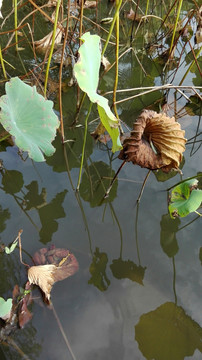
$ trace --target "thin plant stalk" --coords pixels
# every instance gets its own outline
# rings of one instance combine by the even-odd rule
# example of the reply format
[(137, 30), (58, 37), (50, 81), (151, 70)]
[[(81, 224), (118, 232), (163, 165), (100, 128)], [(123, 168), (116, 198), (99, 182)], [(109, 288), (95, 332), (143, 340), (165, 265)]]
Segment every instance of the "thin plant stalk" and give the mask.
[(79, 190), (81, 179), (82, 170), (83, 166), (84, 159), (85, 149), (87, 134), (88, 119), (91, 111), (92, 105), (94, 103), (90, 102), (89, 110), (88, 111), (87, 115), (85, 119), (85, 125), (84, 138), (83, 142), (82, 155), (80, 167), (79, 176), (77, 186), (77, 191)]
[(4, 64), (4, 60), (2, 55), (1, 46), (0, 44), (0, 60), (2, 68), (3, 73), (5, 80), (7, 80), (7, 76)]
[(115, 12), (112, 23), (111, 24), (107, 38), (104, 46), (102, 52), (102, 57), (103, 57), (107, 47), (112, 34), (112, 33), (116, 20), (118, 14), (122, 3), (122, 0), (120, 0)]
[(44, 97), (46, 97), (47, 88), (48, 78), (50, 66), (51, 60), (53, 53), (55, 41), (56, 34), (57, 24), (58, 19), (59, 11), (61, 0), (58, 0), (56, 8), (55, 19), (53, 31), (52, 40), (49, 56), (47, 64), (46, 72), (45, 76), (44, 91)]
[[(116, 93), (118, 85), (118, 74), (119, 56), (119, 12), (117, 13), (116, 22), (116, 41), (115, 62), (115, 79), (113, 93), (113, 101), (114, 111), (117, 118), (119, 118), (116, 105)], [(119, 4), (122, 0), (116, 0), (116, 8), (118, 8)]]
[[(196, 63), (195, 59), (194, 59), (188, 68), (184, 75), (179, 84), (179, 86), (181, 86), (185, 79), (188, 74), (192, 68), (195, 63)], [(197, 52), (195, 58), (196, 56), (196, 60), (198, 58), (201, 52), (202, 48), (202, 45), (199, 50)]]
[(118, 169), (113, 178), (104, 196), (104, 200), (105, 199), (108, 197), (114, 183), (119, 173), (123, 167), (126, 163), (126, 160), (124, 160)]
[(70, 11), (71, 0), (68, 0), (68, 1), (67, 20), (65, 34), (61, 56), (61, 61), (59, 71), (59, 99), (60, 117), (60, 125), (61, 133), (62, 143), (64, 143), (64, 125), (63, 120), (62, 101), (62, 73), (64, 56), (65, 50), (68, 34), (69, 23)]
[(145, 12), (145, 16), (147, 16), (149, 5), (149, 0), (147, 0), (146, 8)]
[(182, 5), (183, 1), (184, 0), (179, 0), (179, 3), (177, 13), (176, 20), (174, 26), (173, 34), (172, 36), (171, 43), (170, 47), (169, 56), (171, 55), (173, 49), (173, 45), (175, 36), (178, 23), (179, 18)]
[(82, 34), (83, 20), (83, 14), (84, 0), (81, 0), (80, 7), (80, 19), (79, 34), (79, 46), (81, 46), (82, 42), (81, 38)]
[(14, 18), (15, 34), (16, 50), (17, 52), (18, 50), (18, 39), (17, 26), (18, 28), (17, 21), (17, 0), (14, 0)]
[(137, 200), (137, 203), (140, 203), (141, 198), (145, 187), (146, 183), (151, 172), (151, 170), (149, 170), (146, 176), (142, 185), (140, 193)]

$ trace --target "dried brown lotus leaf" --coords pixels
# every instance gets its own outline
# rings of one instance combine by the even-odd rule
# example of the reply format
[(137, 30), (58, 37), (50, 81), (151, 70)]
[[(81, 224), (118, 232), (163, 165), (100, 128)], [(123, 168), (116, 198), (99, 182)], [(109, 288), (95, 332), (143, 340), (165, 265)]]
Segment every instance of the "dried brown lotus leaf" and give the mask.
[[(52, 31), (43, 38), (34, 42), (35, 46), (36, 46), (36, 50), (40, 52), (45, 53), (47, 49), (49, 49), (51, 46), (52, 41), (53, 31)], [(61, 43), (62, 37), (62, 31), (59, 27), (58, 29), (57, 27), (56, 32), (54, 44), (54, 49), (57, 49)]]
[(36, 252), (33, 257), (34, 262), (38, 266), (32, 266), (28, 271), (28, 277), (30, 284), (34, 284), (38, 285), (45, 294), (47, 300), (50, 301), (50, 294), (52, 287), (55, 282), (60, 281), (72, 275), (78, 271), (79, 265), (77, 260), (74, 255), (69, 250), (62, 248), (55, 248), (54, 246), (48, 249), (43, 248)]
[(54, 271), (56, 270), (56, 266), (51, 264), (49, 265), (45, 265), (33, 266), (29, 268), (28, 273), (28, 277), (30, 284), (34, 284), (39, 286), (44, 293), (48, 301), (50, 300), (50, 293), (53, 285), (55, 281), (54, 278)]
[[(133, 125), (133, 129), (129, 138), (124, 141), (123, 148), (118, 157), (127, 161), (132, 161), (133, 163), (153, 170), (161, 168), (163, 172), (168, 172), (172, 169), (178, 169), (180, 163), (182, 159), (182, 154), (185, 150), (186, 139), (184, 137), (185, 132), (181, 128), (179, 123), (175, 121), (174, 117), (170, 118), (164, 114), (158, 114), (156, 111), (144, 110)], [(150, 145), (152, 144), (156, 150), (156, 154)]]

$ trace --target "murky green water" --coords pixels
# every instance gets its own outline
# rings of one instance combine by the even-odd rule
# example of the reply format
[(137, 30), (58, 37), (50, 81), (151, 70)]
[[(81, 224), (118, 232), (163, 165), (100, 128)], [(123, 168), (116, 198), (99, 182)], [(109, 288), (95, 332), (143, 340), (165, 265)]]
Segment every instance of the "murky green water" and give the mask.
[[(30, 263), (30, 257), (40, 248), (53, 245), (71, 250), (79, 261), (79, 271), (74, 276), (55, 284), (51, 294), (55, 311), (77, 360), (112, 360), (148, 359), (163, 360), (201, 359), (202, 346), (201, 265), (201, 219), (194, 213), (185, 218), (172, 220), (168, 214), (166, 189), (181, 180), (180, 174), (166, 181), (158, 181), (157, 176), (151, 173), (138, 208), (136, 202), (147, 171), (129, 163), (124, 166), (111, 192), (109, 199), (101, 202), (104, 194), (103, 183), (106, 189), (111, 178), (122, 162), (110, 153), (110, 144), (96, 144), (90, 135), (87, 136), (86, 154), (80, 192), (76, 194), (84, 131), (83, 127), (68, 128), (75, 116), (76, 88), (68, 88), (63, 95), (66, 139), (73, 140), (65, 144), (66, 160), (58, 135), (54, 143), (57, 152), (44, 163), (33, 163), (25, 154), (19, 155), (17, 147), (0, 145), (0, 155), (5, 169), (0, 189), (0, 241), (7, 245), (16, 237), (19, 229), (23, 229), (22, 239), (24, 260)], [(42, 303), (40, 294), (35, 288), (33, 295), (36, 299), (31, 307), (33, 318), (24, 328), (15, 332), (11, 337), (19, 349), (1, 344), (0, 359), (37, 359), (42, 360), (73, 359), (59, 327), (54, 312)], [(176, 61), (172, 69), (164, 71), (164, 62), (160, 62), (157, 52), (150, 53), (144, 49), (160, 24), (153, 19), (150, 26), (143, 26), (133, 45), (137, 53), (128, 52), (120, 61), (119, 89), (144, 86), (163, 85), (172, 81), (178, 60), (184, 44), (180, 40), (176, 52)], [(188, 100), (174, 90), (164, 91), (160, 90), (118, 105), (120, 119), (130, 127), (143, 109), (149, 107), (157, 112), (166, 101), (169, 105), (168, 116), (175, 115), (189, 139), (200, 133), (201, 104), (188, 106)], [(27, 279), (26, 268), (20, 264), (18, 250), (8, 256), (0, 253), (0, 296), (7, 298), (12, 296), (12, 289), (16, 283), (23, 287)], [(184, 154), (183, 179), (197, 174), (201, 170), (201, 154), (200, 143), (188, 145)], [(182, 65), (176, 74), (173, 84), (178, 85), (192, 60), (190, 49), (187, 44), (182, 53)], [(200, 86), (202, 81), (195, 65), (182, 84)], [(101, 81), (100, 88), (105, 92), (113, 89), (114, 75), (113, 69)], [(123, 17), (122, 23), (126, 36), (132, 24)], [(89, 102), (85, 102), (79, 122), (83, 124)], [(102, 11), (103, 17), (108, 15), (110, 7), (104, 1)], [(193, 6), (192, 2), (188, 1), (184, 5), (184, 14)], [(91, 120), (97, 117), (96, 109), (92, 109)], [(111, 49), (108, 53), (110, 61), (115, 57)], [(131, 95), (120, 93), (118, 100)], [(88, 132), (95, 128), (96, 123), (91, 123)], [(184, 93), (189, 97), (194, 93), (188, 90)], [(55, 109), (58, 110), (58, 101), (55, 97)], [(127, 35), (121, 42), (126, 45)], [(159, 16), (161, 16), (161, 7), (159, 1)], [(86, 10), (94, 18), (92, 10)], [(193, 30), (197, 26), (193, 18)], [(72, 70), (66, 70), (68, 78)], [(19, 348), (27, 357), (20, 355)], [(193, 45), (194, 33), (190, 40)], [(201, 65), (201, 57), (197, 60)], [(140, 67), (136, 55), (141, 63)]]

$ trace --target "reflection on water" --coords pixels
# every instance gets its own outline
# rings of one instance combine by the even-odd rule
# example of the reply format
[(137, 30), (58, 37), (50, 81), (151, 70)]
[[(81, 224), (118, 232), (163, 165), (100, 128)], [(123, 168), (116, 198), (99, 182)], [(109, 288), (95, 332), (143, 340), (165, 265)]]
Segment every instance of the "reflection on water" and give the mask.
[[(59, 326), (52, 311), (42, 303), (40, 293), (34, 288), (34, 302), (31, 308), (33, 315), (31, 322), (22, 329), (9, 334), (10, 339), (0, 342), (6, 360), (23, 359), (52, 360), (68, 360), (72, 358), (62, 333), (66, 334), (77, 360), (145, 360), (181, 360), (185, 359), (200, 360), (202, 351), (201, 270), (202, 258), (201, 235), (201, 219), (192, 213), (186, 219), (171, 219), (168, 213), (166, 189), (178, 182), (201, 171), (201, 142), (200, 138), (201, 102), (198, 95), (191, 90), (178, 92), (170, 89), (157, 90), (118, 104), (119, 116), (130, 129), (143, 108), (159, 111), (165, 109), (180, 122), (189, 140), (181, 166), (184, 175), (180, 177), (176, 172), (168, 175), (158, 171), (149, 177), (138, 209), (136, 201), (146, 174), (145, 170), (128, 163), (122, 170), (111, 191), (109, 198), (103, 201), (103, 196), (120, 164), (119, 160), (110, 151), (111, 143), (103, 144), (95, 143), (90, 134), (97, 126), (97, 114), (94, 108), (88, 130), (82, 179), (79, 193), (75, 192), (82, 152), (84, 133), (83, 125), (88, 105), (86, 101), (80, 113), (79, 126), (71, 127), (76, 111), (76, 89), (72, 88), (63, 93), (63, 108), (66, 144), (62, 146), (59, 134), (53, 144), (58, 150), (42, 164), (33, 164), (30, 159), (23, 160), (12, 143), (0, 142), (0, 149), (3, 166), (1, 170), (0, 203), (0, 296), (10, 298), (15, 284), (23, 287), (27, 280), (27, 270), (19, 263), (18, 248), (9, 257), (3, 253), (3, 245), (12, 242), (19, 230), (23, 227), (23, 257), (30, 257), (41, 247), (41, 243), (69, 249), (78, 258), (80, 270), (75, 276), (54, 285), (51, 297), (62, 326)], [(151, 22), (141, 24), (132, 44), (136, 48), (129, 51), (119, 60), (119, 89), (147, 86), (163, 85), (172, 81), (178, 85), (194, 56), (183, 40), (178, 42), (174, 60), (165, 69), (165, 57), (168, 44), (162, 40), (157, 39), (156, 33), (167, 31), (162, 25), (162, 20), (151, 17)], [(106, 92), (114, 88), (114, 67), (100, 81), (99, 90)], [(183, 84), (201, 86), (201, 77), (197, 67), (193, 66)], [(122, 18), (122, 36), (120, 49), (124, 51), (132, 25), (130, 21)], [(8, 62), (21, 69), (21, 61), (8, 49)], [(112, 4), (100, 2), (103, 16), (107, 16)], [(183, 1), (184, 14), (193, 8), (193, 2)], [(117, 92), (117, 100), (131, 96), (131, 92)], [(113, 47), (106, 53), (110, 61), (114, 62), (114, 51)], [(162, 10), (159, 1), (154, 10), (158, 17)], [(9, 17), (8, 23), (13, 29), (13, 18)], [(63, 72), (69, 77), (69, 69)], [(142, 89), (132, 92), (137, 95)], [(55, 97), (55, 108), (59, 107)], [(170, 42), (171, 33), (166, 40)], [(202, 60), (198, 57), (199, 67)], [(124, 2), (126, 8), (130, 2)], [(9, 3), (4, 1), (4, 8)], [(143, 10), (146, 2), (142, 1)], [(178, 66), (181, 59), (183, 64)]]

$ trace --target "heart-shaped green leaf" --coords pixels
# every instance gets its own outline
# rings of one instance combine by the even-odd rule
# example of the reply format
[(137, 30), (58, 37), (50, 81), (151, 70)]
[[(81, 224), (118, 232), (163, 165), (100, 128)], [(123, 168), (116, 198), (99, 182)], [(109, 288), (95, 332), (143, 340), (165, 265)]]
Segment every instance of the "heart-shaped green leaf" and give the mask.
[(59, 123), (58, 119), (53, 110), (53, 102), (49, 100), (45, 100), (43, 96), (37, 93), (36, 87), (32, 87), (26, 84), (17, 77), (15, 77), (6, 83), (6, 94), (0, 98), (0, 108), (1, 106), (0, 121), (3, 126), (9, 133), (15, 137), (16, 144), (21, 150), (26, 151), (33, 160), (38, 161), (45, 161), (43, 154), (50, 156), (55, 152), (55, 149), (51, 143), (55, 137)]
[(1, 296), (0, 298), (0, 318), (4, 318), (3, 319), (8, 316), (7, 315), (9, 316), (10, 310), (11, 312), (12, 304), (12, 300), (10, 297), (6, 302)]
[(108, 132), (112, 140), (113, 144), (112, 151), (114, 152), (120, 150), (122, 147), (120, 142), (118, 125), (119, 121), (112, 112), (109, 106), (107, 99), (97, 94), (97, 90), (99, 79), (99, 71), (101, 62), (101, 58), (100, 37), (97, 35), (92, 35), (87, 31), (81, 38), (84, 42), (81, 46), (79, 50), (79, 54), (80, 56), (78, 62), (74, 66), (74, 73), (80, 88), (88, 94), (89, 98), (93, 103), (97, 103), (99, 115), (101, 121)]
[(188, 215), (190, 213), (196, 211), (199, 207), (202, 201), (202, 190), (196, 189), (197, 183), (198, 183), (197, 179), (191, 179), (180, 184), (173, 189), (171, 193), (170, 203), (169, 208), (170, 215), (173, 219), (177, 216), (184, 217)]

